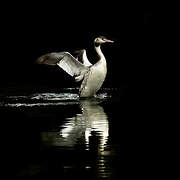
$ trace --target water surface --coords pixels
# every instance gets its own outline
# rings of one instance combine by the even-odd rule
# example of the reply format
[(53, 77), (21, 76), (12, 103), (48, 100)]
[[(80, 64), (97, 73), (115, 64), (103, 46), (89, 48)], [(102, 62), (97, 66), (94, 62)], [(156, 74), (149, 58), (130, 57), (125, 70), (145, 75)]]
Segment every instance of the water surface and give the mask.
[(21, 176), (25, 177), (29, 176), (38, 177), (58, 177), (62, 179), (72, 178), (89, 179), (113, 179), (120, 178), (127, 170), (129, 158), (129, 148), (128, 144), (131, 137), (128, 125), (127, 113), (129, 110), (127, 104), (127, 99), (120, 89), (103, 89), (95, 98), (85, 99), (79, 99), (76, 89), (69, 88), (53, 92), (48, 92), (20, 95), (11, 95), (1, 96), (0, 107), (0, 111), (4, 121), (8, 123), (9, 130), (6, 136), (11, 148), (8, 149), (10, 155), (9, 162), (14, 167), (10, 170), (14, 176)]

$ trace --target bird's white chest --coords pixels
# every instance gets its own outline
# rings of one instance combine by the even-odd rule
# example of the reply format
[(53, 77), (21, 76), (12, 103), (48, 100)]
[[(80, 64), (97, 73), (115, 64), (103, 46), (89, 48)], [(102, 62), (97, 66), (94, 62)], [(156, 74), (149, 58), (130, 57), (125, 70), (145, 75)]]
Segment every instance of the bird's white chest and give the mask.
[(85, 97), (92, 96), (100, 89), (105, 79), (107, 71), (106, 65), (107, 64), (102, 62), (95, 64), (97, 65), (92, 66), (89, 72), (85, 78), (81, 86), (81, 94), (80, 92), (81, 97)]
[(105, 78), (107, 72), (107, 68), (105, 63), (98, 63), (100, 64), (96, 64), (98, 65), (93, 67), (92, 66), (91, 73), (90, 77), (93, 78), (94, 81), (99, 80), (105, 80), (102, 78)]

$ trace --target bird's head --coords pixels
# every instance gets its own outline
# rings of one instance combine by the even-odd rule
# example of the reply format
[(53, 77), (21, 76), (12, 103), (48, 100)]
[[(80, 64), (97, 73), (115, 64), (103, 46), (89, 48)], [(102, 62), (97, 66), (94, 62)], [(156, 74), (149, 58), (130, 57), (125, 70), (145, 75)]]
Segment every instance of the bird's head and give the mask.
[(94, 42), (95, 46), (98, 46), (104, 43), (108, 43), (106, 42), (111, 43), (115, 42), (111, 40), (110, 40), (103, 36), (98, 36), (100, 37), (95, 38)]

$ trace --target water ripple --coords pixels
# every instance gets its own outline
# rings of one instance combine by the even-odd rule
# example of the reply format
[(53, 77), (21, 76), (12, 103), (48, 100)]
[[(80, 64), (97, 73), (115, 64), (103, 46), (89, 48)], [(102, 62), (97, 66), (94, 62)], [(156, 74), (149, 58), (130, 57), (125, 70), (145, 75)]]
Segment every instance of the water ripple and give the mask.
[(80, 97), (76, 94), (70, 93), (43, 93), (41, 94), (36, 94), (32, 95), (30, 99), (41, 100), (46, 100), (55, 101), (59, 100), (57, 101), (61, 100), (59, 101), (72, 100), (78, 100), (79, 98)]
[[(76, 89), (77, 88), (67, 88), (62, 90), (67, 92), (53, 93), (38, 93), (27, 95), (21, 95), (5, 96), (0, 98), (0, 107), (25, 107), (44, 106), (50, 106), (67, 105), (78, 104), (79, 102), (79, 97), (77, 93), (75, 93)], [(100, 94), (96, 95), (96, 98), (100, 100), (103, 100), (111, 97), (110, 91), (111, 93), (112, 89), (110, 88), (104, 88)]]

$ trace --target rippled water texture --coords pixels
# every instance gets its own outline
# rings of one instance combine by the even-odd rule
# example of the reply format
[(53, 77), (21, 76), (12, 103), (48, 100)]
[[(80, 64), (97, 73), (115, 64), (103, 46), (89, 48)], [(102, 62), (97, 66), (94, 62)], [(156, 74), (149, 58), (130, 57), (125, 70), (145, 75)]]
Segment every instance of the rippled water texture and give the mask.
[[(112, 179), (116, 177), (121, 166), (120, 164), (120, 147), (119, 138), (117, 137), (118, 131), (117, 125), (118, 117), (117, 98), (121, 98), (119, 90), (113, 89), (103, 89), (103, 91), (94, 98), (86, 99), (80, 99), (75, 89), (67, 89), (63, 92), (48, 93), (40, 93), (25, 95), (12, 95), (1, 97), (0, 106), (1, 110), (11, 114), (6, 115), (6, 118), (13, 116), (16, 123), (13, 123), (16, 130), (14, 133), (18, 143), (16, 148), (19, 159), (14, 157), (18, 162), (15, 174), (17, 176), (38, 176), (42, 177), (47, 176), (54, 177), (52, 176), (60, 177), (63, 179), (71, 178), (94, 179)], [(21, 160), (27, 157), (26, 161)], [(23, 142), (26, 147), (24, 148)], [(33, 158), (27, 158), (29, 156)]]
[[(79, 104), (79, 96), (77, 95), (79, 94), (72, 92), (76, 90), (72, 88), (67, 88), (66, 91), (70, 91), (68, 92), (50, 93), (39, 93), (27, 95), (20, 96), (22, 95), (15, 96), (17, 95), (1, 97), (0, 100), (0, 106), (13, 107), (24, 107), (43, 106), (48, 106), (50, 105), (55, 106), (60, 105), (75, 104)], [(102, 100), (107, 98), (111, 96), (106, 94), (108, 93), (102, 93), (96, 96), (97, 99), (102, 99)], [(105, 91), (109, 91), (112, 89), (105, 89)]]

